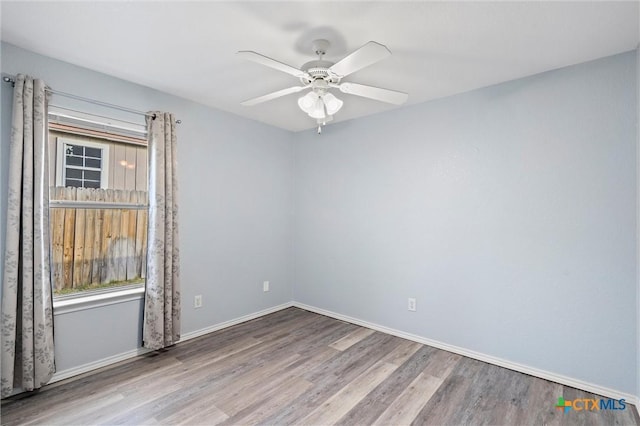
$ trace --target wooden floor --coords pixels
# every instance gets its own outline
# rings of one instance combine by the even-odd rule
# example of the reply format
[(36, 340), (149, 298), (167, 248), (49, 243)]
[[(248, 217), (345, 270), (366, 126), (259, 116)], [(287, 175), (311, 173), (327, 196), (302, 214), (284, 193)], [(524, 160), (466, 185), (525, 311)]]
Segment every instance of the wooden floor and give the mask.
[(248, 424), (359, 425), (382, 424), (394, 425), (459, 424), (566, 424), (587, 425), (640, 424), (635, 408), (628, 404), (626, 410), (572, 411), (565, 413), (554, 408), (561, 395), (567, 400), (601, 397), (547, 381), (295, 308), (285, 310), (177, 345), (168, 350), (147, 355), (73, 379), (51, 385), (27, 397), (19, 395), (3, 402), (1, 420), (4, 425), (31, 424)]

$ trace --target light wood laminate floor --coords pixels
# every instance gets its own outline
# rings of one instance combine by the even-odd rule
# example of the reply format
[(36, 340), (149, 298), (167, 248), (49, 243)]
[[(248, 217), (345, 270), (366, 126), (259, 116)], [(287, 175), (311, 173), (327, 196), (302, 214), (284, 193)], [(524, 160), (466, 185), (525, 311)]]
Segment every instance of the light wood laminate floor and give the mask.
[(640, 424), (635, 408), (628, 404), (626, 410), (572, 411), (564, 413), (554, 407), (560, 395), (567, 400), (601, 397), (595, 395), (299, 309), (290, 308), (254, 320), (76, 378), (50, 385), (28, 396), (24, 394), (3, 401), (1, 418), (4, 425), (33, 424), (200, 424), (348, 425), (507, 424), (593, 425)]

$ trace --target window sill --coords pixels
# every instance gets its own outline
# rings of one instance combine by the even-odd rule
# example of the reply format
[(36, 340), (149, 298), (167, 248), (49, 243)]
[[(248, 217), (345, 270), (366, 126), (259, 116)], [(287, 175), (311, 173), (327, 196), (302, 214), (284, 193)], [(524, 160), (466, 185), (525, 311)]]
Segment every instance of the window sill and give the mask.
[(67, 299), (55, 300), (53, 302), (54, 315), (60, 315), (114, 304), (144, 299), (145, 286), (141, 285), (140, 287), (89, 295), (82, 297), (76, 297)]

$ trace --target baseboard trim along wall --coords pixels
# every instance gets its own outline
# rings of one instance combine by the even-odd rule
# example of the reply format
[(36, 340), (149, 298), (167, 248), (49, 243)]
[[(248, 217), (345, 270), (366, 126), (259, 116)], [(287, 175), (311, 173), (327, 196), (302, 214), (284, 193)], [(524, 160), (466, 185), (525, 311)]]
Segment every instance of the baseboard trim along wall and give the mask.
[[(180, 342), (186, 341), (245, 322), (291, 307), (295, 307), (402, 338), (468, 357), (526, 374), (614, 399), (623, 399), (637, 407), (638, 398), (636, 396), (601, 386), (524, 365), (423, 337), (348, 316), (299, 302), (288, 302), (283, 304), (252, 313), (198, 330), (186, 333), (182, 336)], [(49, 383), (53, 383), (101, 368), (151, 352), (151, 350), (143, 348), (136, 349), (55, 373)]]
[(433, 347), (461, 355), (491, 364), (568, 386), (584, 390), (599, 395), (617, 400), (622, 399), (637, 407), (638, 398), (636, 396), (601, 386), (524, 365), (452, 345), (397, 330), (313, 306), (298, 302), (293, 302), (292, 306), (364, 327)]
[(234, 319), (227, 321), (182, 335), (180, 342), (182, 342), (226, 328), (270, 314), (293, 306), (293, 302), (288, 302), (286, 303), (269, 308)]
[[(76, 376), (89, 372), (151, 352), (151, 350), (141, 347), (135, 349), (111, 356), (92, 362), (57, 372), (53, 376), (49, 383), (50, 384)], [(292, 302), (282, 304), (227, 321), (182, 335), (180, 342), (182, 342), (248, 321), (294, 306)]]
[(89, 372), (132, 358), (151, 352), (152, 350), (140, 347), (136, 349), (128, 351), (101, 359), (96, 361), (85, 364), (79, 366), (56, 372), (52, 377), (48, 384), (50, 384)]

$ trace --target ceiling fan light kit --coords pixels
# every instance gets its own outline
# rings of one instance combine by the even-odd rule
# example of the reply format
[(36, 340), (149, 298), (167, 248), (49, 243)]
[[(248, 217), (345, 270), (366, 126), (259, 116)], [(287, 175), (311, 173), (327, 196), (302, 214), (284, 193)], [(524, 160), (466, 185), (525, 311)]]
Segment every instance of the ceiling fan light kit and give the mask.
[(333, 115), (339, 111), (343, 107), (344, 102), (336, 97), (332, 93), (327, 93), (323, 96), (323, 100), (326, 107), (327, 112), (329, 115)]
[(298, 104), (301, 110), (308, 114), (312, 118), (319, 119), (323, 119), (327, 116), (332, 116), (340, 110), (344, 102), (330, 93), (318, 93), (314, 91), (311, 91), (298, 99)]
[(294, 93), (309, 89), (309, 92), (298, 99), (298, 107), (312, 118), (316, 119), (319, 135), (321, 131), (321, 126), (332, 120), (333, 116), (342, 108), (344, 102), (331, 93), (328, 89), (337, 89), (344, 93), (372, 99), (397, 105), (403, 104), (408, 99), (408, 94), (402, 92), (370, 86), (347, 82), (341, 83), (341, 79), (363, 68), (373, 64), (391, 55), (390, 51), (384, 45), (370, 41), (335, 64), (329, 61), (324, 61), (323, 57), (330, 45), (329, 41), (320, 38), (312, 43), (314, 53), (318, 55), (318, 60), (307, 62), (299, 69), (252, 51), (240, 51), (236, 53), (247, 59), (292, 75), (300, 79), (302, 86), (296, 86), (281, 90), (242, 102), (242, 105), (251, 106)]

